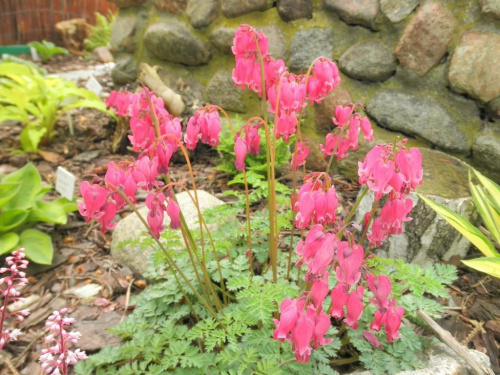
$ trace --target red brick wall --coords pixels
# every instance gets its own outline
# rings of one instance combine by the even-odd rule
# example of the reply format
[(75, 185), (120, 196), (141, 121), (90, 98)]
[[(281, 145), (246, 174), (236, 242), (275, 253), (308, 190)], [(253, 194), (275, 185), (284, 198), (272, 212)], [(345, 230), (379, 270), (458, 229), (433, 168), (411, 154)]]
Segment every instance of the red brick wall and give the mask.
[(25, 44), (34, 40), (48, 40), (58, 42), (58, 36), (55, 28), (55, 24), (60, 21), (75, 18), (84, 18), (92, 25), (95, 21), (94, 13), (98, 12), (102, 14), (107, 14), (109, 10), (116, 12), (116, 8), (114, 4), (105, 0), (0, 0), (0, 45)]

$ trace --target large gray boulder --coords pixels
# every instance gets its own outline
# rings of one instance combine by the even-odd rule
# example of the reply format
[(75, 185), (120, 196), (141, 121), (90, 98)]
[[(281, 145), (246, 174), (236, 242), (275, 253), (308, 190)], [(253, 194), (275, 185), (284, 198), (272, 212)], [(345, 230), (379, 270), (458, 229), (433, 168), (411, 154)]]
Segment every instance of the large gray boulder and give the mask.
[[(143, 276), (146, 271), (152, 255), (157, 249), (144, 247), (138, 244), (134, 245), (127, 244), (122, 246), (119, 244), (137, 240), (141, 235), (145, 235), (146, 230), (140, 219), (134, 214), (132, 214), (119, 221), (112, 234), (112, 239), (110, 247), (111, 254), (116, 261), (120, 264), (129, 267), (132, 271), (138, 275)], [(182, 211), (187, 224), (190, 229), (195, 230), (198, 228), (198, 214), (196, 209), (187, 192), (183, 192), (176, 195), (180, 207)], [(222, 205), (224, 202), (205, 191), (198, 190), (198, 195), (200, 206), (202, 212), (210, 208)], [(148, 207), (144, 206), (138, 209), (141, 215), (146, 218), (148, 211)], [(164, 225), (169, 225), (170, 221), (169, 217), (165, 213)], [(193, 190), (189, 192), (193, 195)]]
[[(465, 363), (463, 359), (457, 356), (455, 352), (446, 345), (442, 343), (435, 343), (423, 353), (422, 352), (419, 356), (423, 365), (422, 369), (410, 371), (402, 371), (394, 375), (476, 375), (476, 373)], [(487, 368), (491, 368), (491, 364), (487, 355), (476, 350), (469, 349), (468, 352), (477, 362)], [(369, 371), (358, 371), (348, 374), (350, 375), (372, 375), (373, 373)]]
[(381, 42), (374, 40), (359, 43), (352, 46), (346, 51), (342, 55), (339, 60), (339, 67), (341, 71), (353, 78), (359, 80), (374, 81), (372, 82), (388, 80), (396, 71), (397, 62), (393, 53)]
[(205, 27), (211, 24), (216, 18), (218, 14), (218, 9), (217, 0), (189, 0), (187, 4), (186, 13), (192, 26), (196, 28), (200, 28)]
[(456, 123), (446, 110), (436, 101), (421, 97), (416, 96), (400, 91), (384, 90), (380, 90), (369, 100), (366, 107), (368, 113), (380, 126), (409, 135), (419, 137), (444, 150), (465, 153), (469, 152), (465, 136), (456, 128)]
[(420, 0), (380, 0), (380, 5), (382, 11), (392, 23), (399, 23), (409, 15), (413, 10), (419, 4)]
[(495, 33), (472, 31), (465, 32), (453, 54), (450, 64), (448, 76), (450, 85), (453, 90), (459, 93), (465, 93), (470, 96), (485, 102), (489, 102), (500, 96), (500, 35)]
[(114, 53), (117, 52), (128, 52), (132, 53), (135, 51), (135, 47), (134, 38), (136, 30), (137, 22), (137, 14), (129, 12), (128, 13), (122, 12), (116, 19), (113, 25), (109, 44), (110, 46), (110, 51)]
[(314, 60), (319, 57), (333, 58), (333, 35), (331, 29), (326, 29), (314, 28), (314, 29), (298, 31), (295, 35), (292, 41), (290, 60), (289, 66), (291, 70), (300, 71), (306, 71)]
[(434, 66), (438, 64), (446, 52), (453, 35), (457, 22), (451, 12), (442, 5), (436, 2), (427, 2), (421, 6), (416, 14), (405, 29), (396, 48), (396, 54), (400, 62), (403, 67), (415, 70), (421, 76), (427, 74)]
[(218, 72), (213, 76), (208, 85), (206, 91), (207, 102), (221, 107), (225, 110), (243, 113), (246, 111), (246, 104), (243, 100), (244, 91), (234, 85), (231, 73), (224, 70)]
[[(443, 260), (447, 260), (456, 255), (464, 258), (470, 247), (470, 243), (452, 227), (421, 200), (414, 192), (409, 195), (413, 202), (414, 206), (410, 216), (413, 220), (404, 223), (404, 228), (402, 234), (390, 237), (380, 248), (375, 250), (377, 254), (388, 258), (399, 259), (424, 266)], [(424, 173), (423, 184), (416, 189), (418, 193), (449, 208), (473, 222), (477, 221), (477, 214), (468, 187), (468, 174), (469, 166), (456, 158), (435, 150), (425, 149), (420, 149), (422, 156), (422, 162)], [(373, 202), (373, 195), (367, 194), (360, 204), (356, 214), (356, 222), (361, 222), (365, 213), (370, 212)]]
[(303, 18), (312, 18), (313, 6), (313, 0), (277, 0), (277, 9), (280, 16), (283, 20), (287, 22)]
[(472, 147), (472, 157), (475, 164), (482, 171), (498, 183), (500, 183), (500, 132), (488, 131), (476, 138)]
[(257, 11), (261, 12), (271, 8), (273, 5), (273, 0), (221, 0), (221, 8), (224, 15), (229, 18), (233, 18)]
[(206, 63), (210, 60), (211, 56), (210, 52), (206, 45), (189, 32), (185, 26), (178, 22), (171, 21), (156, 23), (150, 26), (145, 33), (144, 38), (144, 45), (157, 57), (171, 62), (189, 65), (201, 65)]
[(345, 22), (349, 24), (360, 25), (375, 29), (376, 29), (376, 18), (380, 10), (379, 0), (352, 0), (348, 1), (344, 0), (324, 0), (324, 5), (326, 9), (335, 13)]
[(112, 69), (111, 76), (114, 83), (120, 85), (124, 85), (135, 81), (137, 77), (138, 71), (138, 64), (132, 55), (124, 53), (120, 53), (115, 56), (116, 66)]

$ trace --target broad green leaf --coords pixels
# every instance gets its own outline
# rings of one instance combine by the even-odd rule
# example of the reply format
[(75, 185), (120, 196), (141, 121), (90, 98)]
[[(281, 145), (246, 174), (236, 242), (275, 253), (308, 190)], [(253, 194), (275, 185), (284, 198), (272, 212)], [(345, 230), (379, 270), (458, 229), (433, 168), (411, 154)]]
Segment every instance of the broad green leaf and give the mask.
[(484, 258), (479, 258), (471, 260), (463, 260), (462, 262), (466, 265), (477, 270), (488, 274), (496, 278), (500, 278), (500, 258), (496, 257), (482, 257)]
[(27, 229), (21, 233), (20, 238), (19, 246), (24, 248), (27, 258), (36, 263), (48, 265), (52, 264), (53, 250), (52, 242), (50, 236), (38, 230), (32, 229)]
[(0, 209), (19, 191), (21, 187), (21, 183), (19, 182), (12, 182), (10, 183), (0, 183)]
[(500, 256), (489, 239), (478, 229), (465, 219), (458, 214), (452, 211), (446, 207), (431, 200), (419, 194), (417, 195), (438, 214), (463, 235), (487, 257), (500, 257)]
[(20, 136), (20, 142), (22, 147), (24, 151), (29, 152), (36, 152), (39, 144), (46, 132), (48, 130), (44, 128), (38, 128), (33, 125), (28, 125), (21, 131)]
[(0, 106), (0, 123), (5, 122), (3, 121), (11, 120), (18, 121), (24, 123), (28, 123), (29, 121), (29, 117), (27, 113), (22, 109), (16, 106)]
[(495, 207), (495, 208), (500, 214), (500, 186), (494, 182), (490, 179), (486, 177), (476, 170), (474, 168), (473, 171), (478, 180), (483, 187), (487, 190), (490, 197), (491, 197), (492, 203)]
[(16, 208), (21, 209), (25, 209), (29, 208), (33, 205), (33, 201), (35, 197), (39, 192), (41, 188), (41, 178), (38, 171), (33, 164), (30, 163), (22, 168), (4, 177), (1, 183), (20, 183), (21, 186), (18, 192), (4, 205), (4, 209), (12, 209)]
[(4, 212), (0, 214), (0, 233), (8, 232), (22, 225), (26, 220), (30, 211), (23, 209), (11, 209)]
[(38, 74), (34, 69), (26, 65), (13, 62), (6, 62), (0, 64), (0, 76), (21, 75), (30, 76)]
[(30, 223), (43, 222), (52, 223), (56, 224), (63, 225), (67, 223), (67, 218), (64, 206), (59, 203), (55, 201), (49, 202), (36, 201), (34, 206), (32, 208), (26, 221)]
[(492, 237), (496, 242), (500, 244), (500, 214), (490, 202), (490, 200), (484, 189), (480, 186), (474, 185), (471, 180), (469, 174), (469, 180), (470, 190), (476, 207), (487, 229)]
[(14, 250), (17, 245), (19, 241), (19, 236), (15, 233), (7, 233), (1, 236), (0, 237), (0, 255), (4, 254), (9, 253)]

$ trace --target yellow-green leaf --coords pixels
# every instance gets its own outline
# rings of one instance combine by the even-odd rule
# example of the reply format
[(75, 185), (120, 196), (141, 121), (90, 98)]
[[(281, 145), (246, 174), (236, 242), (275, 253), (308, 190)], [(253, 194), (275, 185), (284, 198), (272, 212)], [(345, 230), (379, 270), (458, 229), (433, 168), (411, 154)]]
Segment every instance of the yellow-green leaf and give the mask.
[(482, 186), (475, 186), (470, 179), (470, 190), (476, 207), (484, 223), (492, 238), (498, 243), (500, 243), (500, 214), (490, 202), (490, 200), (486, 192)]
[(495, 249), (491, 242), (480, 230), (475, 227), (468, 221), (456, 213), (446, 207), (431, 200), (419, 194), (419, 197), (427, 204), (438, 214), (463, 235), (487, 257), (500, 257), (500, 254)]
[(496, 257), (483, 257), (485, 258), (480, 258), (469, 260), (461, 261), (466, 265), (481, 272), (483, 272), (500, 279), (500, 258)]

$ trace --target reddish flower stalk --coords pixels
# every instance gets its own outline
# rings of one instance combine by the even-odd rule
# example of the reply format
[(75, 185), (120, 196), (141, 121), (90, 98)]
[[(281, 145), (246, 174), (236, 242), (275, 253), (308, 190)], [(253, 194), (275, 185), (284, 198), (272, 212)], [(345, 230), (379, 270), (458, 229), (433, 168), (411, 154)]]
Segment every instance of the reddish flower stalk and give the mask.
[(9, 267), (0, 268), (0, 274), (9, 274), (1, 278), (0, 279), (0, 286), (5, 285), (4, 289), (0, 288), (0, 293), (4, 296), (3, 304), (0, 308), (1, 313), (0, 320), (0, 348), (1, 350), (8, 341), (15, 341), (21, 332), (19, 329), (15, 329), (10, 333), (7, 329), (4, 333), (3, 329), (4, 323), (7, 318), (16, 317), (19, 321), (23, 321), (25, 316), (29, 315), (29, 310), (26, 309), (8, 314), (7, 311), (7, 307), (9, 303), (15, 303), (22, 301), (18, 289), (28, 284), (25, 272), (20, 270), (26, 269), (29, 263), (27, 260), (24, 260), (25, 256), (24, 249), (20, 248), (12, 253), (12, 255), (6, 258), (6, 263)]
[(67, 375), (69, 365), (75, 365), (78, 361), (87, 359), (86, 353), (80, 349), (70, 350), (69, 347), (71, 343), (76, 344), (78, 340), (81, 336), (79, 332), (74, 331), (70, 332), (66, 331), (65, 327), (72, 325), (75, 321), (73, 318), (63, 317), (68, 311), (67, 307), (55, 312), (47, 319), (46, 326), (52, 332), (45, 338), (45, 343), (54, 345), (47, 349), (42, 349), (42, 353), (39, 359), (42, 368), (45, 374), (58, 375)]

